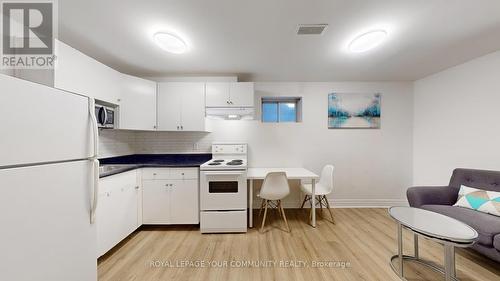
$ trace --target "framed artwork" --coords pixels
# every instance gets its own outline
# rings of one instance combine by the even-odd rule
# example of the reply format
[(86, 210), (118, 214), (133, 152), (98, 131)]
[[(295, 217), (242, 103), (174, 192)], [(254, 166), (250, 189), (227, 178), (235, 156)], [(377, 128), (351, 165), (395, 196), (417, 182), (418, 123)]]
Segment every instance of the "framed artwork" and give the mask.
[(332, 129), (341, 128), (368, 128), (375, 129), (380, 128), (381, 106), (381, 94), (377, 93), (372, 94), (352, 93), (330, 93), (328, 96), (328, 128)]

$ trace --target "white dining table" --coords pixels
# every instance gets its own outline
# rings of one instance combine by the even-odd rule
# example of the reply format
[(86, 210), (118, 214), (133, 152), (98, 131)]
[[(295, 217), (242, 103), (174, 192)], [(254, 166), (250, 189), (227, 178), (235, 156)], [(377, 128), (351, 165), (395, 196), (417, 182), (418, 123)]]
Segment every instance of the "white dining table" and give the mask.
[[(268, 173), (273, 172), (285, 172), (288, 179), (295, 180), (311, 180), (312, 186), (312, 195), (311, 202), (314, 207), (316, 203), (315, 192), (315, 186), (316, 180), (320, 178), (318, 175), (304, 168), (252, 168), (252, 167), (247, 169), (247, 178), (249, 181), (249, 227), (253, 227), (253, 190), (254, 180), (261, 180), (265, 178)], [(316, 227), (316, 209), (312, 207), (311, 226)]]

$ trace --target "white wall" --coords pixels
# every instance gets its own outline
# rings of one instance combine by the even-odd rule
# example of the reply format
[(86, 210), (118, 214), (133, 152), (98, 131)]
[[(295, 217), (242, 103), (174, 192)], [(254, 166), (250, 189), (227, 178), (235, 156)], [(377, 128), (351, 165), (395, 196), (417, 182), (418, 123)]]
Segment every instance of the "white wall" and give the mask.
[(414, 119), (414, 185), (444, 185), (448, 183), (452, 170), (458, 167), (500, 170), (500, 51), (473, 60), (415, 82)]
[[(384, 206), (406, 204), (405, 190), (412, 183), (412, 146), (413, 100), (412, 83), (380, 83), (341, 82), (337, 83), (256, 83), (256, 102), (263, 96), (301, 96), (303, 100), (303, 123), (262, 123), (258, 120), (248, 121), (234, 121), (212, 120), (208, 123), (213, 128), (213, 133), (163, 132), (131, 132), (133, 136), (117, 132), (105, 131), (105, 144), (101, 143), (101, 155), (111, 155), (129, 148), (123, 143), (131, 143), (132, 150), (137, 153), (209, 152), (212, 141), (234, 141), (247, 142), (249, 146), (249, 160), (251, 166), (268, 167), (305, 167), (319, 173), (324, 165), (330, 163), (335, 164), (335, 190), (331, 197), (335, 206)], [(342, 92), (382, 93), (382, 112), (381, 129), (327, 129), (327, 95), (333, 91)], [(300, 200), (300, 192), (293, 192), (285, 204), (289, 207), (298, 205)], [(297, 188), (298, 182), (292, 182), (292, 187)], [(257, 106), (257, 117), (261, 107)]]
[[(412, 83), (375, 83), (344, 82), (340, 83), (255, 83), (256, 99), (260, 101), (261, 96), (301, 96), (303, 100), (303, 123), (262, 123), (258, 120), (250, 121), (212, 121), (213, 133), (209, 136), (215, 141), (240, 141), (249, 143), (249, 160), (251, 166), (268, 167), (305, 167), (319, 173), (324, 165), (330, 163), (336, 166), (335, 179), (335, 190), (331, 197), (337, 206), (386, 206), (406, 202), (405, 190), (411, 184), (412, 160)], [(343, 92), (382, 93), (382, 112), (381, 129), (327, 129), (327, 95), (332, 92)], [(289, 200), (299, 200), (297, 196)]]

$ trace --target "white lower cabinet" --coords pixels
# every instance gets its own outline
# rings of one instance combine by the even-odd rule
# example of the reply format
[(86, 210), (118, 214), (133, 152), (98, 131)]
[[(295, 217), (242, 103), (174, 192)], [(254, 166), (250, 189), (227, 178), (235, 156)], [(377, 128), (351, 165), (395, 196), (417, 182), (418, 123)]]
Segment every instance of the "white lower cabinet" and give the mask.
[(143, 180), (143, 224), (167, 224), (170, 222), (171, 196), (172, 183), (167, 180)]
[(98, 251), (97, 256), (101, 256), (112, 248), (138, 228), (139, 224), (140, 188), (137, 176), (137, 170), (135, 170), (110, 176), (100, 179), (99, 184), (99, 191), (98, 206), (96, 212), (97, 236)]
[(198, 168), (181, 169), (177, 168), (149, 169), (143, 169), (143, 224), (199, 224), (199, 208), (198, 197), (199, 199)]
[(199, 212), (198, 179), (186, 179), (184, 180), (178, 180), (174, 183), (174, 187), (171, 192), (171, 209), (170, 224), (199, 224)]
[(98, 204), (96, 215), (98, 250), (97, 257), (100, 257), (137, 229), (141, 224), (199, 224), (199, 173), (198, 168), (144, 168), (110, 176), (100, 179)]

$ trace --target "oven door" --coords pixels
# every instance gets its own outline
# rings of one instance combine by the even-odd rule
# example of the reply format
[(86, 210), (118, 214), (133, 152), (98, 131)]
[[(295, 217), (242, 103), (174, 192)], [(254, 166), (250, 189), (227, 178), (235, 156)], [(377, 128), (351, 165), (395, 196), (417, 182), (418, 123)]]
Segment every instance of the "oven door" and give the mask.
[(247, 196), (246, 175), (246, 171), (242, 170), (238, 171), (233, 170), (231, 171), (200, 171), (200, 200), (201, 210), (242, 210), (247, 208)]

